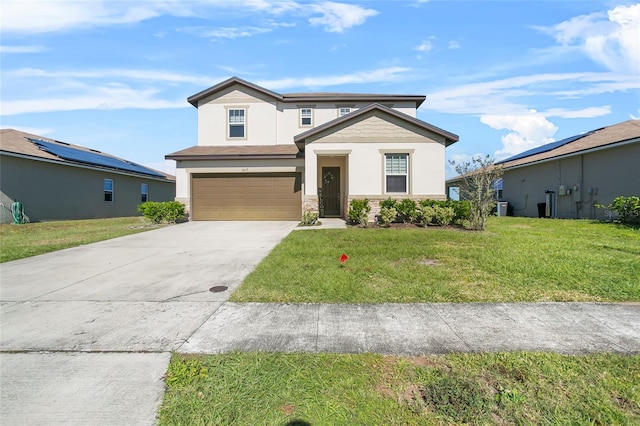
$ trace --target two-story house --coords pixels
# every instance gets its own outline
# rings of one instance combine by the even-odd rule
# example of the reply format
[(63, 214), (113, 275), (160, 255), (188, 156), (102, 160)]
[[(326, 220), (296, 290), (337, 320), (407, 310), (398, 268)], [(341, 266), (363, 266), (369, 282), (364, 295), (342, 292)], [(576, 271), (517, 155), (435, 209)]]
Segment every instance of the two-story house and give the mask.
[(368, 198), (373, 208), (372, 215), (376, 213), (379, 201), (389, 198), (445, 199), (445, 148), (459, 140), (458, 136), (416, 118), (416, 110), (425, 100), (425, 96), (408, 95), (324, 93), (303, 93), (279, 94), (238, 78), (231, 78), (192, 96), (187, 100), (198, 109), (198, 145), (165, 156), (177, 162), (176, 199), (186, 204), (192, 220), (300, 220), (304, 209), (318, 210), (321, 217), (346, 217), (350, 200)]

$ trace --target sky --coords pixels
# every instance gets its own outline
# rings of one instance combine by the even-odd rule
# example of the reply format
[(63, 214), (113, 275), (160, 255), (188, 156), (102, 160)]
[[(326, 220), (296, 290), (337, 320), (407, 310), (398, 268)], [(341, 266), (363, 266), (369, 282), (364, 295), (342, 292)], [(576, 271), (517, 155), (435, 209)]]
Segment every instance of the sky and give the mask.
[[(376, 0), (372, 1), (170, 0), (139, 1), (83, 0), (0, 0), (0, 128), (11, 128), (96, 149), (170, 173), (175, 171), (175, 162), (164, 160), (165, 155), (197, 144), (197, 111), (186, 98), (235, 75), (274, 92), (343, 92), (425, 95), (427, 99), (418, 110), (417, 118), (460, 136), (459, 142), (447, 148), (447, 160), (463, 162), (477, 155), (489, 155), (499, 160), (540, 145), (627, 120), (640, 118), (640, 3), (620, 1), (496, 1)], [(448, 164), (447, 178), (457, 174)]]

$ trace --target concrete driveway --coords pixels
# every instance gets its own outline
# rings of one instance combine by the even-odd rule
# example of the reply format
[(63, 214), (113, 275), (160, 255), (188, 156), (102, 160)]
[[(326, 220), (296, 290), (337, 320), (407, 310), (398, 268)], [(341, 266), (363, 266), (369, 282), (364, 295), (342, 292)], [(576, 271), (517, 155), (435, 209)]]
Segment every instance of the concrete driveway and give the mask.
[[(254, 267), (297, 225), (293, 222), (190, 222), (174, 226), (3, 264), (0, 269), (0, 422), (4, 425), (29, 424), (153, 424), (163, 391), (163, 377), (172, 351), (178, 348), (206, 322)], [(229, 287), (227, 291), (215, 293), (208, 290), (217, 286)]]

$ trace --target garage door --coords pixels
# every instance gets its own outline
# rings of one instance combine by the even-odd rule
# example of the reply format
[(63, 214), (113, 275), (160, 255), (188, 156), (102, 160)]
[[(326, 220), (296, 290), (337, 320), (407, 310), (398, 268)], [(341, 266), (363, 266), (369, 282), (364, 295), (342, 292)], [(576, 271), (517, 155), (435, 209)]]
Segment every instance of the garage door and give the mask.
[(299, 173), (268, 173), (263, 174), (193, 174), (192, 179), (192, 212), (193, 220), (288, 220), (299, 221), (301, 217), (301, 178)]

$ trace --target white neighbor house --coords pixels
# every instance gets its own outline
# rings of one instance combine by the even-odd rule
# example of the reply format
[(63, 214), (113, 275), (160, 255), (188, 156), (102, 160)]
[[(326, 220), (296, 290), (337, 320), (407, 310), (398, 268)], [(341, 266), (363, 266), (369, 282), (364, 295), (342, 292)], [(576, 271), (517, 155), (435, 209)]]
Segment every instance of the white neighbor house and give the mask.
[(198, 145), (165, 156), (177, 162), (176, 200), (185, 203), (193, 220), (300, 220), (303, 210), (310, 209), (318, 211), (322, 217), (346, 217), (349, 201), (355, 198), (368, 198), (372, 206), (372, 216), (378, 211), (378, 202), (387, 198), (445, 199), (445, 148), (458, 140), (458, 136), (416, 118), (417, 108), (425, 101), (425, 96), (409, 95), (322, 93), (279, 94), (238, 78), (232, 78), (192, 96), (187, 100), (198, 109)]

